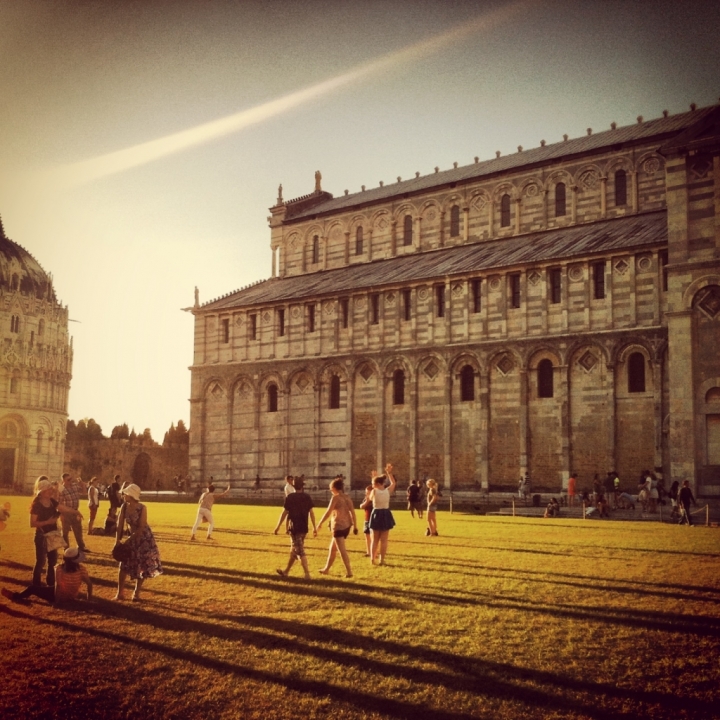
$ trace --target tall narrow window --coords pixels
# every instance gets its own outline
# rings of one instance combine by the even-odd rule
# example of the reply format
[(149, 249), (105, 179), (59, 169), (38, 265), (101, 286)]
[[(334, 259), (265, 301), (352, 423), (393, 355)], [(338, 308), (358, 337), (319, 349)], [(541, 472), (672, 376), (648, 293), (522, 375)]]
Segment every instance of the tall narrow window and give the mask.
[(9, 390), (11, 394), (16, 394), (17, 392), (17, 378), (13, 376), (13, 377), (10, 378), (10, 386)]
[(312, 251), (312, 263), (317, 265), (320, 261), (320, 255), (319, 236), (315, 235), (313, 238)]
[(393, 405), (404, 405), (404, 387), (405, 383), (404, 372), (402, 369), (397, 369), (393, 375)]
[(379, 324), (379, 314), (380, 298), (378, 293), (374, 293), (370, 295), (370, 304), (371, 318), (370, 320), (371, 324)]
[(331, 378), (330, 384), (329, 403), (329, 409), (340, 409), (340, 380), (339, 376), (334, 374)]
[(349, 322), (349, 298), (341, 298), (340, 300), (341, 320), (341, 324), (343, 329), (348, 328)]
[(450, 218), (450, 237), (456, 237), (460, 235), (460, 209), (458, 205), (453, 205), (451, 209)]
[(552, 398), (554, 394), (553, 377), (553, 366), (551, 360), (547, 359), (544, 359), (539, 362), (537, 370), (538, 392), (538, 397), (543, 398)]
[(363, 246), (364, 242), (363, 233), (363, 227), (359, 225), (356, 229), (356, 234), (355, 255), (362, 255), (364, 250)]
[(222, 342), (226, 344), (229, 343), (230, 335), (230, 323), (229, 319), (222, 319), (222, 338), (223, 338)]
[(516, 273), (508, 276), (509, 283), (510, 307), (515, 308), (520, 308), (521, 301), (520, 286), (520, 273)]
[(277, 312), (278, 328), (278, 335), (282, 337), (285, 335), (285, 308), (278, 308)]
[(561, 217), (566, 215), (566, 187), (564, 183), (560, 182), (555, 185), (555, 217)]
[(19, 286), (19, 277), (17, 273), (12, 274), (11, 283), (11, 290), (18, 290)]
[(268, 412), (278, 412), (278, 387), (274, 384), (269, 384), (267, 390), (267, 404)]
[(38, 325), (38, 337), (42, 336), (44, 335), (45, 323), (43, 319), (40, 319)]
[(508, 194), (504, 194), (501, 199), (500, 208), (501, 223), (501, 227), (510, 227), (510, 197)]
[(594, 297), (596, 299), (601, 299), (605, 298), (605, 268), (606, 264), (605, 261), (601, 261), (592, 264), (593, 275)]
[(668, 257), (668, 250), (663, 250), (659, 252), (659, 261), (662, 271), (662, 290), (667, 293), (668, 287), (668, 275), (667, 271)]
[(436, 317), (441, 318), (445, 316), (445, 285), (438, 285), (435, 287), (436, 303)]
[(469, 365), (465, 365), (462, 369), (460, 375), (460, 381), (461, 401), (475, 401), (475, 373), (473, 367)]
[(556, 304), (561, 302), (561, 268), (550, 268), (548, 271), (548, 277), (550, 302)]
[(36, 453), (40, 454), (42, 451), (43, 437), (43, 433), (42, 429), (37, 430), (36, 439)]
[(310, 303), (307, 307), (307, 328), (310, 333), (314, 332), (316, 327), (315, 322), (315, 305)]
[(471, 284), (472, 298), (472, 313), (479, 313), (481, 310), (481, 296), (482, 280), (478, 278), (472, 280)]
[(628, 372), (628, 392), (632, 393), (637, 392), (645, 392), (646, 387), (645, 380), (645, 359), (642, 353), (636, 352), (630, 355), (627, 366)]
[(627, 205), (627, 176), (625, 170), (619, 169), (614, 173), (615, 195), (615, 205), (619, 207)]
[(11, 317), (11, 326), (10, 331), (13, 333), (18, 333), (19, 331), (19, 316), (13, 315)]
[(412, 308), (411, 304), (412, 300), (411, 289), (402, 289), (403, 305), (403, 320), (407, 321), (411, 320), (411, 316)]
[(413, 241), (413, 221), (412, 216), (408, 215), (404, 216), (403, 235), (403, 245), (407, 246), (412, 245)]
[(249, 334), (250, 340), (257, 340), (257, 314), (249, 314)]

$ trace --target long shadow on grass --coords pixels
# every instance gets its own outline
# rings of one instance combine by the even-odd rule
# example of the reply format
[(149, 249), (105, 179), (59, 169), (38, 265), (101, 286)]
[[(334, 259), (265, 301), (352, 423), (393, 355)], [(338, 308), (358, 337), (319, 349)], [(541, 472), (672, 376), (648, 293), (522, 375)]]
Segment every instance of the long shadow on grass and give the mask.
[[(135, 607), (112, 606), (135, 626), (140, 624), (180, 633), (181, 640), (187, 645), (188, 633), (195, 633), (265, 650), (278, 650), (311, 656), (321, 661), (366, 671), (369, 657), (373, 657), (372, 669), (375, 674), (400, 678), (412, 682), (415, 687), (422, 683), (437, 689), (448, 689), (461, 693), (519, 703), (536, 708), (550, 708), (581, 713), (586, 717), (607, 718), (606, 709), (598, 707), (598, 697), (616, 701), (657, 704), (664, 709), (707, 717), (715, 705), (691, 698), (681, 698), (669, 693), (626, 690), (612, 685), (588, 682), (561, 675), (472, 658), (314, 625), (257, 616), (239, 618), (246, 625), (252, 622), (253, 628), (232, 628), (207, 622), (161, 616)], [(162, 644), (65, 621), (29, 615), (0, 605), (0, 612), (37, 623), (105, 639), (167, 656), (237, 676), (244, 681), (268, 682), (317, 697), (330, 697), (342, 705), (350, 704), (362, 710), (399, 718), (427, 718), (431, 720), (469, 720), (473, 715), (437, 710), (364, 692), (353, 686), (342, 686), (263, 671)], [(405, 664), (408, 658), (447, 670), (428, 670)], [(357, 650), (359, 655), (316, 645), (318, 641)], [(585, 700), (566, 697), (568, 691), (586, 694)], [(386, 661), (379, 658), (380, 653), (394, 655), (398, 661)], [(525, 686), (528, 681), (549, 689), (544, 691)], [(90, 612), (102, 612), (104, 607), (95, 605)], [(227, 616), (234, 624), (239, 624), (238, 618)]]

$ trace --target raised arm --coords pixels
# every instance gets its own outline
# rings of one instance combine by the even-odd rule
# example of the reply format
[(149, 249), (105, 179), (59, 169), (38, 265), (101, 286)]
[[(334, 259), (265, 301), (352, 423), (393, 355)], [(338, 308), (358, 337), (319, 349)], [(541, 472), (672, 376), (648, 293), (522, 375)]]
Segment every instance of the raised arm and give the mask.
[(395, 477), (393, 473), (393, 467), (391, 463), (387, 463), (385, 470), (385, 474), (390, 480), (390, 484), (388, 487), (388, 489), (391, 494), (394, 493), (396, 486), (396, 481)]
[(283, 523), (288, 515), (288, 511), (284, 508), (276, 526), (274, 530), (274, 534), (277, 534), (280, 527)]

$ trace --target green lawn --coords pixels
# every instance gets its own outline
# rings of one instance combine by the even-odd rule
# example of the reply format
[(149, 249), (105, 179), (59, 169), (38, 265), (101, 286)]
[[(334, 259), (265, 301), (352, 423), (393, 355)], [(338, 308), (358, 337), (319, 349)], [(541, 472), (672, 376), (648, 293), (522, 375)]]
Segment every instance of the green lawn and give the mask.
[[(271, 533), (281, 509), (255, 506), (215, 505), (215, 541), (188, 542), (195, 505), (148, 503), (148, 517), (160, 547), (166, 573), (146, 582), (144, 603), (114, 603), (116, 565), (109, 556), (112, 538), (91, 537), (89, 567), (98, 601), (55, 608), (37, 599), (28, 607), (0, 598), (3, 681), (0, 686), (0, 716), (10, 718), (428, 718), (707, 718), (720, 716), (720, 535), (718, 529), (635, 522), (548, 520), (438, 513), (439, 538), (424, 537), (424, 523), (398, 510), (386, 567), (370, 567), (361, 535), (348, 539), (355, 578), (346, 581), (339, 559), (328, 578), (317, 574), (327, 552), (328, 532), (306, 543), (314, 580), (305, 582), (298, 564), (288, 580), (274, 572), (287, 563), (288, 537)], [(0, 585), (17, 591), (29, 583), (34, 555), (26, 498), (14, 498), (12, 516), (0, 538)]]

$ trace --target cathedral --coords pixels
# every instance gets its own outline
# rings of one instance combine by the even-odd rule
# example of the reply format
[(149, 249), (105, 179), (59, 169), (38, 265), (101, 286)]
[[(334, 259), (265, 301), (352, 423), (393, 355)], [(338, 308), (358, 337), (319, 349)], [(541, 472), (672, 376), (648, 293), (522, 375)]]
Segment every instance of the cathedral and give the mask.
[(279, 483), (286, 474), (304, 474), (311, 484), (322, 486), (339, 473), (355, 488), (365, 487), (372, 471), (391, 460), (401, 483), (433, 477), (447, 490), (494, 490), (515, 488), (519, 477), (529, 472), (535, 488), (559, 493), (574, 472), (583, 487), (614, 469), (630, 487), (644, 470), (655, 470), (665, 481), (689, 479), (697, 496), (720, 496), (720, 104), (635, 123), (539, 146), (449, 169), (336, 196), (324, 190), (319, 172), (312, 193), (289, 201), (280, 192), (269, 217), (273, 277), (203, 304), (195, 301), (191, 404), (190, 470), (197, 479)]
[(71, 376), (72, 346), (68, 336), (68, 310), (57, 300), (52, 280), (30, 253), (7, 237), (0, 220), (0, 336), (2, 343), (0, 354), (0, 491), (11, 489), (20, 492), (31, 492), (36, 478), (43, 474), (58, 480), (63, 470), (68, 396)]

